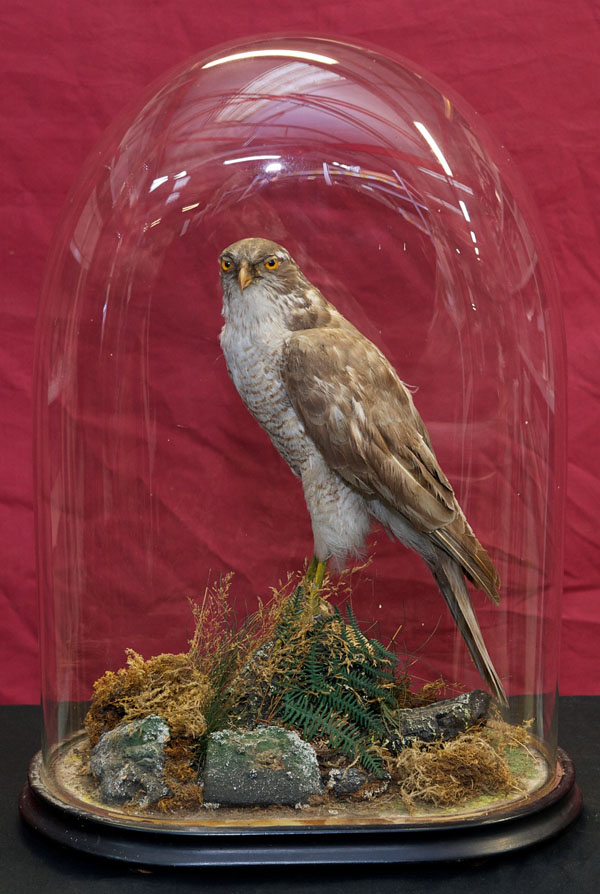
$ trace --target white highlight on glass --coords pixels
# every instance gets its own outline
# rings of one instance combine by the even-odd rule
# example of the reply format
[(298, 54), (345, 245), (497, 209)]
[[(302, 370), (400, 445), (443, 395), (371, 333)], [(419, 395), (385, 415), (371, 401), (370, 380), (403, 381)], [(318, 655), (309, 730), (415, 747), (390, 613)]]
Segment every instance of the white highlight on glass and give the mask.
[(152, 183), (150, 187), (149, 192), (153, 191), (168, 180), (168, 175), (162, 176), (155, 179)]
[(331, 161), (331, 165), (341, 168), (355, 174), (360, 174), (361, 169), (359, 165), (349, 165), (335, 161)]
[(240, 163), (248, 161), (271, 160), (276, 160), (282, 157), (279, 155), (255, 155), (253, 156), (249, 156), (233, 159), (228, 159), (223, 162), (224, 165), (228, 165)]
[(468, 223), (471, 219), (466, 205), (463, 200), (459, 200), (459, 202), (458, 203), (465, 219)]
[(338, 64), (336, 59), (318, 54), (296, 50), (278, 49), (264, 49), (237, 53), (214, 60), (203, 65), (201, 69), (206, 69), (230, 62), (248, 59), (264, 57), (287, 57), (306, 61), (317, 62), (329, 65)]
[(449, 177), (453, 176), (453, 173), (440, 148), (434, 138), (423, 123), (415, 121), (414, 125), (424, 138), (444, 171)]

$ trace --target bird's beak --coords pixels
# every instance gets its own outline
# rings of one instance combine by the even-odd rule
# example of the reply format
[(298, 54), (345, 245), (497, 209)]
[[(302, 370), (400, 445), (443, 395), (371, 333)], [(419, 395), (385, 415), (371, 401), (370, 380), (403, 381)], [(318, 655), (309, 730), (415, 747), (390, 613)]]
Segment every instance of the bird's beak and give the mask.
[(246, 261), (242, 261), (238, 275), (238, 281), (241, 292), (252, 282), (253, 276), (250, 270), (248, 263)]

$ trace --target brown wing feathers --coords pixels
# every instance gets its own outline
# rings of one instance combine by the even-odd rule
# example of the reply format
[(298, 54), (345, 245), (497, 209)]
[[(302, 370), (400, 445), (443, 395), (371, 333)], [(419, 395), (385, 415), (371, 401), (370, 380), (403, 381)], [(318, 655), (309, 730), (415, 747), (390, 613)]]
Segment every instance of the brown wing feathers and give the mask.
[(477, 540), (457, 503), (452, 488), (437, 461), (426, 430), (408, 392), (383, 354), (357, 330), (345, 322), (345, 327), (301, 330), (291, 335), (284, 349), (282, 361), (282, 377), (295, 410), (330, 466), (361, 492), (380, 496), (455, 560), (474, 584), (498, 603), (499, 577), (486, 551)]

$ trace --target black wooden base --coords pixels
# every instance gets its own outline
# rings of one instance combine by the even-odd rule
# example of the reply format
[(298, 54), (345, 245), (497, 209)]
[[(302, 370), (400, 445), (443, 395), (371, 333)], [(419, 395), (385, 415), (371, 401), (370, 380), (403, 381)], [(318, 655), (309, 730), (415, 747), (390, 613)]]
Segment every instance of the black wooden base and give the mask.
[[(19, 801), (21, 814), (29, 825), (61, 845), (92, 855), (144, 866), (186, 866), (193, 867), (344, 864), (386, 864), (478, 859), (524, 848), (554, 836), (571, 823), (580, 812), (582, 801), (575, 779), (574, 766), (567, 754), (559, 748), (558, 763), (562, 774), (556, 787), (537, 801), (497, 815), (430, 824), (289, 828), (281, 827), (201, 829), (195, 830), (135, 829), (103, 821), (83, 810), (63, 807), (45, 791), (37, 772), (31, 772)], [(31, 764), (39, 767), (39, 754)]]

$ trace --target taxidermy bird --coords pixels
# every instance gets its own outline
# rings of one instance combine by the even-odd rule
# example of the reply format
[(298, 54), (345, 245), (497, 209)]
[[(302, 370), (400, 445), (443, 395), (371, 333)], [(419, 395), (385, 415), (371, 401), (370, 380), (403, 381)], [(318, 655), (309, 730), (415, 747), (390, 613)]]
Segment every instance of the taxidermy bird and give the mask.
[(499, 576), (488, 555), (472, 531), (435, 456), (427, 430), (409, 392), (386, 357), (309, 282), (285, 248), (264, 238), (246, 238), (227, 247), (220, 256), (224, 324), (220, 339), (229, 374), (246, 407), (269, 436), (278, 451), (301, 481), (314, 535), (314, 556), (308, 571), (319, 587), (330, 558), (340, 567), (349, 555), (360, 554), (374, 520), (421, 556), (428, 565), (479, 670), (495, 696), (506, 704), (504, 689), (485, 646), (464, 577), (498, 603)]

